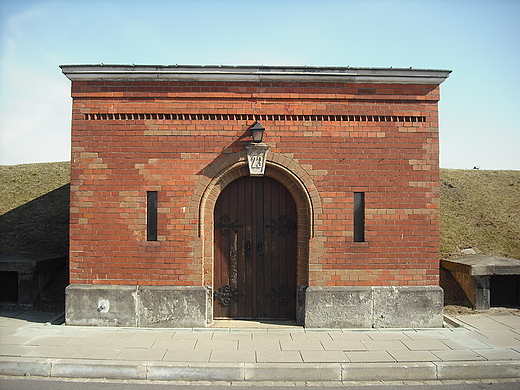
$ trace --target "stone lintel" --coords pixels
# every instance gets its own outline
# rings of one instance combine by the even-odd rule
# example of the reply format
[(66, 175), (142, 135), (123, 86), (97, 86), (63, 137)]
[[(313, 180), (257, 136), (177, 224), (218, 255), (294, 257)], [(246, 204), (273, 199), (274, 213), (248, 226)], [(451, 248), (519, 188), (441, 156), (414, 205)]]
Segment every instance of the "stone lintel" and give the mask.
[(454, 272), (464, 273), (473, 276), (496, 275), (516, 275), (520, 274), (520, 260), (516, 259), (485, 255), (483, 254), (479, 254), (456, 259), (445, 259), (441, 260), (441, 264), (444, 268)]

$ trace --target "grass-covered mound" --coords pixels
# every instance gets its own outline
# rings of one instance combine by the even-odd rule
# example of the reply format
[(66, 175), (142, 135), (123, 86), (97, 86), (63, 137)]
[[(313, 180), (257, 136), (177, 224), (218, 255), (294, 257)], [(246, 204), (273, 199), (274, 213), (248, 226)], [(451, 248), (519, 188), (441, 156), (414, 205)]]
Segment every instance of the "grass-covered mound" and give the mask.
[(477, 252), (486, 254), (520, 259), (520, 171), (455, 170), (449, 169), (441, 169), (441, 226), (440, 230), (441, 244), (441, 257), (460, 256), (463, 248), (474, 248)]
[(68, 254), (69, 193), (70, 169), (70, 162), (28, 164), (9, 166), (0, 166), (0, 253), (27, 252), (38, 254), (54, 254), (64, 256)]

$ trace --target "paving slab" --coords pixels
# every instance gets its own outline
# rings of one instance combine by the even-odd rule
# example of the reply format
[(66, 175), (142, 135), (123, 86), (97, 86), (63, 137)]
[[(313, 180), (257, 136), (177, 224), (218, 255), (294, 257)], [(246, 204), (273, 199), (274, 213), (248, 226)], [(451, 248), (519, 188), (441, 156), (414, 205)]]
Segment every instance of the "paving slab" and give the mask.
[(323, 351), (324, 348), (320, 341), (314, 340), (303, 340), (299, 341), (289, 340), (291, 341), (283, 340), (280, 341), (282, 351)]
[(433, 353), (429, 351), (407, 351), (400, 350), (396, 351), (387, 351), (397, 362), (430, 362), (441, 361), (441, 359)]
[(94, 347), (107, 347), (114, 342), (114, 338), (102, 337), (95, 337), (92, 336), (88, 337), (74, 337), (69, 340), (66, 344), (66, 346), (87, 348)]
[(199, 340), (195, 346), (195, 351), (212, 350), (234, 351), (238, 351), (238, 340)]
[(338, 341), (336, 340), (325, 340), (321, 342), (321, 343), (326, 351), (366, 351), (367, 349), (366, 345), (362, 341), (358, 340), (346, 340), (342, 339)]
[(88, 326), (84, 327), (71, 327), (62, 325), (54, 327), (57, 328), (56, 333), (62, 336), (79, 337), (86, 337), (84, 338), (90, 337), (103, 338), (104, 336), (99, 332), (103, 329)]
[(365, 345), (366, 349), (370, 351), (377, 351), (398, 350), (408, 350), (407, 346), (403, 342), (399, 340), (380, 340), (376, 341), (373, 340), (369, 341), (361, 341), (362, 344)]
[(256, 363), (256, 354), (254, 350), (242, 350), (232, 351), (216, 350), (212, 350), (210, 357), (210, 362), (225, 363), (234, 363), (239, 362)]
[(251, 341), (252, 337), (251, 333), (238, 332), (224, 333), (218, 333), (218, 332), (213, 334), (212, 339), (213, 340), (227, 340), (240, 341), (238, 342), (245, 341)]
[(508, 347), (512, 348), (516, 347), (516, 348), (520, 347), (520, 340), (516, 339), (516, 338), (493, 336), (489, 335), (491, 337), (483, 339), (485, 338), (480, 339), (480, 341), (490, 346), (497, 347)]
[(487, 360), (493, 361), (494, 360), (520, 360), (520, 353), (512, 349), (506, 348), (502, 348), (498, 349), (493, 349), (473, 350), (477, 353), (482, 356)]
[(24, 344), (30, 340), (31, 340), (35, 337), (28, 335), (22, 336), (18, 336), (10, 334), (8, 335), (4, 335), (0, 334), (0, 345), (20, 345)]
[(123, 337), (126, 338), (130, 338), (136, 335), (137, 331), (132, 328), (104, 328), (99, 330), (96, 334), (97, 337), (121, 338)]
[(34, 346), (14, 345), (8, 344), (10, 345), (2, 345), (0, 349), (0, 352), (2, 356), (21, 356), (19, 357), (25, 356), (31, 352), (38, 347)]
[(365, 351), (359, 352), (355, 351), (351, 352), (345, 352), (351, 363), (358, 363), (381, 362), (395, 362), (396, 360), (386, 351)]
[(304, 361), (301, 356), (300, 351), (256, 351), (256, 361), (259, 363), (300, 363)]
[(420, 330), (417, 331), (407, 331), (403, 332), (403, 335), (413, 340), (445, 340), (450, 339), (452, 331), (442, 331)]
[[(366, 340), (373, 340), (365, 331), (361, 332), (362, 331), (345, 331), (341, 332), (330, 332), (329, 335), (334, 341), (350, 341), (359, 340), (357, 341)], [(377, 332), (373, 332), (371, 333), (375, 333)]]
[(431, 352), (436, 356), (442, 361), (482, 361), (487, 360), (483, 356), (472, 350), (466, 350), (451, 350), (435, 351)]
[(196, 339), (188, 340), (175, 340), (169, 339), (171, 340), (159, 340), (154, 343), (152, 347), (163, 347), (169, 350), (184, 351), (190, 350), (194, 350), (195, 346), (198, 341)]
[(457, 350), (478, 349), (482, 349), (491, 348), (493, 347), (489, 345), (480, 340), (471, 338), (469, 339), (459, 338), (455, 341), (451, 340), (443, 340), (443, 343), (447, 345), (451, 350)]
[(345, 353), (341, 351), (301, 351), (301, 355), (305, 363), (331, 363), (338, 362), (340, 363), (349, 362), (349, 360)]
[(4, 312), (0, 312), (0, 374), (97, 378), (185, 380), (274, 381), (282, 380), (313, 381), (383, 380), (390, 381), (451, 379), (464, 378), (520, 378), (520, 330), (515, 328), (520, 322), (520, 311), (515, 311), (502, 314), (490, 313), (473, 316), (466, 322), (453, 319), (453, 325), (462, 324), (460, 328), (428, 329), (322, 329), (318, 330), (290, 327), (259, 329), (220, 328), (170, 329), (119, 328), (74, 326), (61, 326), (35, 322), (28, 318), (49, 318), (50, 314), (34, 316), (20, 312), (13, 313), (20, 318), (3, 318)]
[(143, 361), (162, 361), (163, 358), (168, 350), (165, 348), (153, 348), (149, 349), (137, 348), (124, 348), (117, 356), (114, 360), (120, 360)]
[(266, 340), (262, 342), (258, 341), (238, 341), (238, 350), (243, 350), (264, 351), (281, 351), (280, 340)]
[(293, 340), (290, 333), (286, 332), (270, 332), (266, 333), (252, 333), (252, 340), (255, 341), (260, 341), (273, 340), (280, 341), (282, 340), (291, 341)]
[(22, 344), (29, 346), (64, 346), (68, 345), (69, 347), (72, 346), (67, 344), (72, 341), (74, 337), (61, 337), (57, 336), (55, 337), (36, 337), (32, 338), (24, 343)]
[(448, 350), (451, 348), (447, 344), (440, 340), (434, 339), (432, 340), (423, 339), (419, 340), (405, 340), (401, 342), (410, 350), (413, 351), (423, 351), (444, 350)]
[(213, 336), (213, 332), (197, 332), (188, 331), (184, 332), (177, 332), (172, 336), (172, 340), (193, 340), (204, 341), (211, 340)]
[(375, 331), (371, 332), (367, 332), (367, 334), (370, 338), (372, 340), (379, 341), (386, 340), (384, 341), (398, 340), (409, 339), (409, 337), (405, 334), (409, 332), (384, 331)]
[(151, 336), (140, 336), (142, 337), (136, 336), (115, 338), (109, 346), (115, 349), (131, 348), (135, 348), (148, 349), (152, 347), (157, 340), (156, 338), (150, 335)]
[(189, 363), (194, 362), (209, 362), (211, 350), (196, 351), (194, 350), (172, 350), (168, 349), (165, 355), (163, 356), (162, 361), (168, 362), (185, 362)]
[(328, 341), (332, 340), (332, 338), (329, 332), (315, 332), (297, 333), (291, 332), (290, 335), (293, 341), (305, 342), (310, 341), (312, 342), (317, 341)]
[(26, 357), (31, 357), (52, 358), (68, 358), (72, 356), (72, 354), (78, 350), (78, 347), (54, 346), (35, 346), (32, 350), (23, 355)]
[(121, 352), (121, 350), (116, 350), (104, 347), (82, 347), (84, 348), (79, 348), (69, 356), (74, 359), (89, 359), (110, 360), (114, 360)]

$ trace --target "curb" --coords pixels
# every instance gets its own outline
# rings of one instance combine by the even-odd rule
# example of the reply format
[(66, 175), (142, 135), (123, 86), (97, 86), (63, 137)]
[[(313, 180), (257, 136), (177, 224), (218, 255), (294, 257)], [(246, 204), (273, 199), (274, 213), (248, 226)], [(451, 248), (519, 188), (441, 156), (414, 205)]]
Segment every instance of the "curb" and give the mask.
[(198, 363), (194, 364), (182, 363), (171, 364), (154, 362), (118, 362), (102, 360), (42, 359), (0, 357), (0, 375), (19, 376), (36, 376), (62, 378), (77, 378), (100, 379), (191, 381), (368, 381), (443, 380), (520, 378), (520, 361), (494, 361), (391, 363), (301, 363), (297, 364), (285, 363), (278, 364), (268, 363)]

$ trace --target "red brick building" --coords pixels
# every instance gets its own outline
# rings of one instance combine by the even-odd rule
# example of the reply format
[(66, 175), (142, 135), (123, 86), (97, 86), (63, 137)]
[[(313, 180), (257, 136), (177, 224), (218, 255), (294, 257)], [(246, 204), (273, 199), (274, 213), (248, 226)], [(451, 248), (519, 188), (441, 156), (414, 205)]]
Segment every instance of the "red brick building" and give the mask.
[[(70, 265), (66, 320), (71, 324), (142, 326), (209, 326), (217, 318), (291, 320), (308, 327), (370, 327), (441, 326), (443, 294), (439, 284), (439, 215), (438, 116), (439, 86), (451, 72), (442, 70), (305, 67), (206, 66), (137, 66), (63, 65), (62, 72), (73, 82)], [(265, 130), (262, 142), (253, 142), (251, 130)]]

